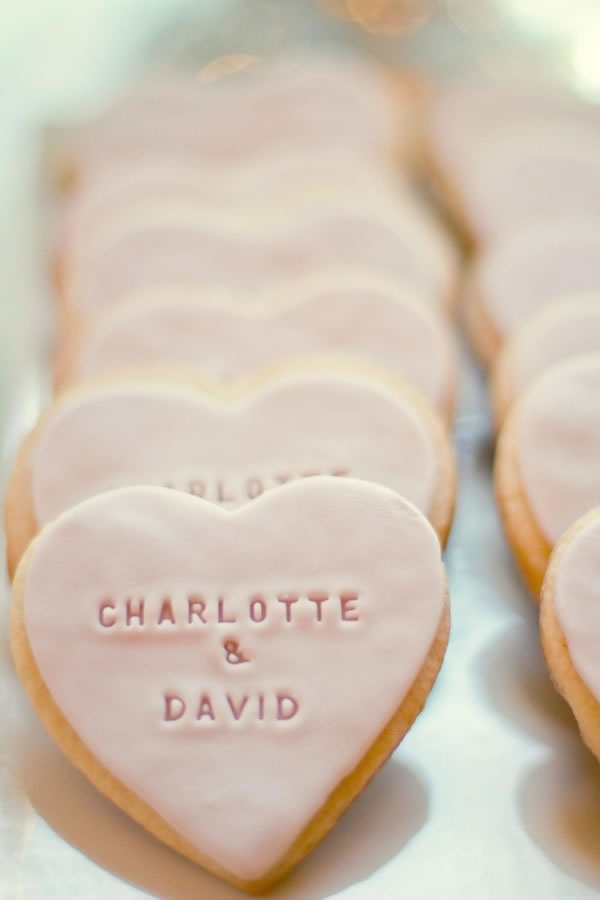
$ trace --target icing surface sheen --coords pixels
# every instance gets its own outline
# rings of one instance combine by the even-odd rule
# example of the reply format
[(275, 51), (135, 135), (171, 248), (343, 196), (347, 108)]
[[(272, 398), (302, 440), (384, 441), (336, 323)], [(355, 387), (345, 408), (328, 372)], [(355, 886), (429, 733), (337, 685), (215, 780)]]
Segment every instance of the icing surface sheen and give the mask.
[(279, 155), (296, 151), (302, 146), (308, 148), (355, 147), (378, 161), (393, 147), (398, 136), (408, 126), (407, 113), (397, 98), (389, 93), (387, 81), (376, 68), (346, 54), (336, 54), (335, 59), (309, 58), (273, 62), (256, 66), (237, 77), (203, 81), (197, 77), (167, 77), (158, 75), (142, 82), (92, 126), (78, 133), (72, 147), (80, 166), (91, 172), (116, 159), (125, 157), (164, 156), (169, 150), (191, 155), (213, 168), (233, 163), (244, 158), (258, 158), (272, 149)]
[(48, 521), (68, 507), (103, 490), (141, 483), (174, 488), (199, 495), (231, 509), (282, 483), (313, 474), (348, 475), (387, 485), (427, 513), (435, 490), (439, 464), (433, 438), (416, 409), (404, 397), (369, 381), (344, 377), (316, 375), (277, 380), (256, 393), (243, 406), (227, 407), (192, 388), (152, 384), (120, 385), (89, 391), (63, 405), (45, 428), (33, 457), (32, 482), (34, 512), (39, 525)]
[(161, 282), (209, 281), (249, 290), (278, 279), (299, 277), (321, 267), (348, 263), (385, 272), (410, 284), (428, 296), (447, 295), (451, 289), (456, 263), (455, 250), (447, 238), (431, 221), (401, 214), (388, 221), (381, 220), (374, 211), (351, 213), (343, 210), (277, 226), (275, 230), (261, 229), (260, 235), (247, 229), (215, 228), (214, 224), (193, 221), (140, 228), (114, 239), (99, 255), (87, 260), (85, 266), (75, 266), (69, 275), (66, 292), (77, 314), (93, 316), (115, 304), (123, 293)]
[(330, 202), (338, 195), (377, 193), (386, 190), (388, 195), (403, 198), (408, 194), (408, 188), (386, 171), (379, 171), (357, 155), (321, 152), (315, 155), (300, 152), (280, 158), (267, 155), (259, 162), (238, 165), (222, 172), (200, 168), (193, 155), (189, 161), (166, 158), (147, 164), (132, 161), (105, 167), (91, 179), (85, 180), (70, 200), (63, 225), (61, 251), (70, 256), (83, 244), (89, 245), (91, 237), (108, 222), (114, 224), (123, 218), (123, 212), (147, 202), (165, 203), (179, 200), (179, 205), (199, 205), (236, 211), (296, 198), (302, 193), (325, 194), (324, 203)]
[(460, 175), (460, 189), (467, 216), (482, 240), (493, 240), (526, 224), (583, 212), (595, 214), (600, 202), (600, 130), (597, 122), (571, 121), (565, 130), (565, 121), (536, 122), (498, 134), (486, 135)]
[(515, 232), (504, 239), (492, 244), (480, 259), (476, 272), (481, 297), (496, 329), (503, 335), (509, 335), (531, 314), (567, 294), (600, 289), (600, 221), (581, 216), (539, 223)]
[(514, 391), (520, 391), (551, 365), (573, 356), (600, 351), (600, 288), (595, 295), (572, 296), (549, 305), (529, 320), (515, 335), (510, 348), (510, 363)]
[(510, 134), (517, 128), (535, 123), (541, 128), (549, 122), (567, 129), (595, 119), (597, 113), (593, 104), (587, 104), (577, 95), (566, 90), (563, 84), (528, 79), (511, 81), (505, 77), (498, 81), (481, 78), (476, 79), (462, 77), (441, 85), (433, 104), (427, 121), (429, 138), (438, 157), (448, 172), (458, 178), (470, 166), (481, 150), (482, 141), (497, 140), (499, 135)]
[(554, 365), (531, 385), (519, 402), (517, 426), (517, 456), (523, 488), (539, 528), (552, 547), (569, 526), (600, 501), (600, 353), (576, 357)]
[(78, 355), (77, 375), (87, 377), (135, 366), (195, 367), (214, 378), (230, 381), (287, 359), (315, 353), (334, 351), (382, 365), (416, 386), (434, 406), (445, 408), (452, 385), (453, 362), (449, 336), (443, 325), (430, 309), (398, 291), (392, 296), (373, 290), (327, 290), (269, 315), (257, 315), (171, 299), (166, 289), (164, 301), (121, 307), (104, 323), (93, 330)]
[[(384, 488), (356, 481), (328, 478), (290, 484), (233, 513), (180, 493), (154, 488), (128, 488), (104, 494), (71, 509), (48, 527), (35, 545), (24, 589), (25, 624), (34, 659), (58, 706), (96, 758), (197, 849), (240, 878), (255, 879), (277, 862), (337, 785), (353, 769), (399, 707), (428, 654), (442, 616), (445, 585), (438, 541), (427, 521), (411, 505)], [(237, 646), (238, 664), (225, 646)], [(189, 623), (189, 601), (197, 603)]]
[(594, 520), (573, 537), (563, 553), (556, 574), (553, 599), (556, 615), (566, 639), (570, 656), (574, 666), (596, 699), (600, 701), (600, 660), (598, 652), (598, 641), (600, 633), (600, 521)]

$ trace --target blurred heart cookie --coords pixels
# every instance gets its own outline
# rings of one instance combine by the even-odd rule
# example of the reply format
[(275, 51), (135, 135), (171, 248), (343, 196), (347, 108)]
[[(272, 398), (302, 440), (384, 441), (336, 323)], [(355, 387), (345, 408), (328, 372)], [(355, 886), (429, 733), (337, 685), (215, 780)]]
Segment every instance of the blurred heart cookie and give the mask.
[(237, 507), (286, 482), (319, 474), (360, 478), (386, 485), (415, 504), (431, 521), (444, 543), (451, 523), (455, 493), (454, 462), (445, 429), (427, 403), (405, 386), (392, 387), (357, 375), (304, 373), (239, 386), (219, 398), (204, 391), (202, 383), (173, 378), (149, 378), (84, 387), (63, 394), (21, 446), (7, 490), (5, 508), (8, 563), (11, 573), (30, 540), (40, 527), (74, 504), (103, 491), (128, 485), (145, 484), (172, 487), (228, 508)]

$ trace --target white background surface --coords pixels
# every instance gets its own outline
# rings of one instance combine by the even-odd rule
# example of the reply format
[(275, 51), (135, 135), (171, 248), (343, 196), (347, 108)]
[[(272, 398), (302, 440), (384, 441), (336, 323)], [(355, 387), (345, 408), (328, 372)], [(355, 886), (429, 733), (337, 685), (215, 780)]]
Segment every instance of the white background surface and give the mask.
[[(453, 625), (448, 655), (428, 706), (396, 753), (328, 838), (275, 893), (276, 897), (304, 900), (333, 897), (367, 900), (405, 897), (414, 900), (518, 900), (534, 896), (548, 900), (582, 900), (600, 895), (600, 776), (597, 763), (582, 746), (568, 710), (552, 689), (538, 648), (536, 610), (522, 588), (499, 529), (490, 480), (492, 453), (484, 383), (464, 352), (462, 393), (455, 438), (461, 473), (457, 514), (446, 558), (450, 578)], [(29, 2), (5, 5), (0, 12), (0, 60), (4, 73), (0, 94), (0, 270), (3, 292), (0, 304), (1, 389), (4, 467), (24, 429), (33, 422), (48, 390), (42, 376), (52, 328), (51, 301), (45, 277), (39, 170), (41, 125), (88, 103), (131, 67), (177, 10), (201, 12), (210, 24), (214, 21), (214, 5), (137, 0)], [(242, 896), (163, 847), (94, 791), (45, 736), (16, 679), (8, 653), (8, 589), (0, 613), (0, 898), (31, 900), (157, 897), (179, 900), (233, 898)], [(454, 18), (432, 16), (418, 40), (377, 42), (378, 50), (451, 67), (484, 46), (496, 65), (499, 34), (469, 34), (467, 4), (453, 3)], [(535, 45), (538, 58), (573, 62), (582, 83), (593, 88), (597, 73), (586, 55), (584, 39), (549, 51), (547, 42)], [(298, 4), (292, 20), (303, 33), (334, 27)], [(519, 41), (528, 45), (536, 3), (529, 3), (526, 21), (517, 18)], [(227, 21), (236, 4), (221, 3), (218, 21)], [(550, 24), (542, 37), (555, 39)], [(573, 3), (573, 15), (586, 4)]]

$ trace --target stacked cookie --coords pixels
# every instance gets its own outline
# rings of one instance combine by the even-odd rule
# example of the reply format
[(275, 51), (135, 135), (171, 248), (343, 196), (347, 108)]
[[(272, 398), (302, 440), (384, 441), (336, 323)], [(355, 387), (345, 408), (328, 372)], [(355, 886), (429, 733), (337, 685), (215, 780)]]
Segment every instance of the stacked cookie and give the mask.
[(429, 132), (437, 180), (476, 250), (466, 285), (466, 323), (471, 342), (484, 367), (490, 369), (494, 420), (499, 433), (495, 465), (496, 496), (506, 534), (531, 594), (542, 597), (541, 625), (544, 649), (553, 678), (575, 711), (583, 736), (597, 756), (600, 751), (598, 732), (597, 624), (600, 595), (600, 543), (597, 512), (588, 512), (600, 502), (600, 109), (556, 88), (537, 85), (508, 87), (481, 84), (454, 88), (441, 95), (432, 113)]
[(343, 57), (277, 60), (211, 83), (178, 71), (150, 77), (135, 87), (102, 118), (65, 140), (59, 156), (63, 180), (71, 185), (54, 248), (53, 274), (59, 300), (54, 403), (22, 445), (6, 495), (8, 566), (14, 575), (13, 650), (20, 674), (51, 735), (96, 786), (160, 839), (243, 889), (262, 892), (280, 878), (322, 838), (406, 733), (425, 702), (443, 658), (448, 632), (448, 603), (441, 554), (454, 509), (455, 473), (448, 433), (455, 401), (455, 360), (449, 322), (459, 262), (452, 241), (413, 185), (407, 163), (413, 145), (412, 112), (399, 82), (363, 60)]

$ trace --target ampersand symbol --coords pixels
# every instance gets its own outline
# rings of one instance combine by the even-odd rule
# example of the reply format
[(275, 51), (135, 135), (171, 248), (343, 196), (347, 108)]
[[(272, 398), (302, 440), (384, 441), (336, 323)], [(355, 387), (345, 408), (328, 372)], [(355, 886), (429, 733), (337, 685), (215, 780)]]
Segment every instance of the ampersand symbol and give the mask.
[(244, 656), (243, 652), (239, 648), (239, 641), (231, 639), (224, 642), (225, 658), (228, 663), (233, 664), (238, 664), (248, 662), (248, 658)]

